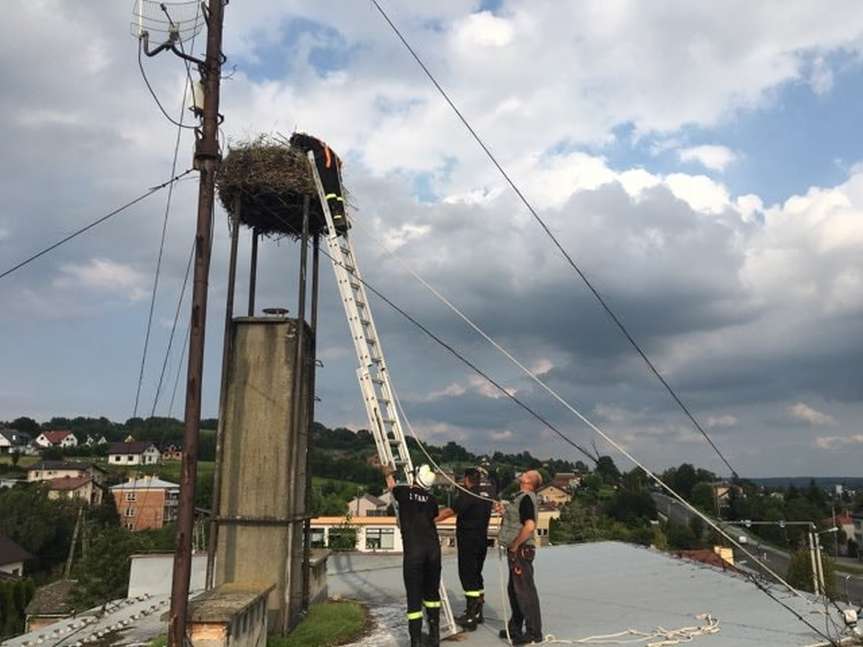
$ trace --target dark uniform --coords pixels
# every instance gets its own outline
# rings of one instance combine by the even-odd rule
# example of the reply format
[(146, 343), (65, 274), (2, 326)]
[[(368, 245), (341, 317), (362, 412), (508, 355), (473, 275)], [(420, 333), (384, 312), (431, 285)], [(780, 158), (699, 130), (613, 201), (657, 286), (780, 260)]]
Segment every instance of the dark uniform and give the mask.
[(407, 597), (407, 614), (412, 645), (418, 644), (421, 636), (423, 608), (426, 609), (431, 636), (439, 635), (439, 617), (441, 604), (439, 594), (441, 567), (441, 549), (434, 520), (438, 513), (438, 505), (434, 496), (425, 489), (415, 486), (399, 485), (392, 489), (393, 496), (398, 505), (399, 524), (404, 545), (403, 574)]
[[(458, 572), (465, 596), (468, 600), (468, 615), (475, 616), (481, 621), (482, 606), (481, 602), (484, 598), (484, 582), (482, 572), (487, 553), (487, 539), (489, 522), (493, 503), (462, 492), (453, 505), (452, 510), (457, 514)], [(474, 487), (470, 490), (479, 496), (479, 487)]]
[(347, 230), (347, 221), (345, 215), (344, 200), (342, 194), (340, 171), (341, 161), (328, 145), (315, 137), (302, 133), (294, 133), (290, 140), (291, 146), (298, 148), (304, 152), (313, 151), (318, 172), (325, 192), (325, 196), (337, 231), (344, 234)]

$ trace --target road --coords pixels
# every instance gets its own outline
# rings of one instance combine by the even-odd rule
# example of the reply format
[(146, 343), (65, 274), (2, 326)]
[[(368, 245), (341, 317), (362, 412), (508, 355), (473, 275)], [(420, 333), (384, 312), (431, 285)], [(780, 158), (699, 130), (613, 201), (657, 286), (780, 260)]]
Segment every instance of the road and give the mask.
[[(740, 537), (746, 537), (744, 545), (751, 554), (780, 576), (785, 577), (790, 560), (789, 554), (772, 546), (764, 544), (761, 538), (737, 526), (726, 526), (726, 531), (732, 536), (739, 541)], [(687, 524), (694, 513), (674, 499), (660, 493), (652, 493), (658, 512), (678, 524)], [(840, 596), (843, 600), (850, 600), (859, 605), (863, 604), (863, 577), (855, 574), (847, 574), (837, 570), (836, 578)], [(747, 554), (735, 548), (734, 552), (735, 564), (742, 566), (747, 566), (762, 571)]]

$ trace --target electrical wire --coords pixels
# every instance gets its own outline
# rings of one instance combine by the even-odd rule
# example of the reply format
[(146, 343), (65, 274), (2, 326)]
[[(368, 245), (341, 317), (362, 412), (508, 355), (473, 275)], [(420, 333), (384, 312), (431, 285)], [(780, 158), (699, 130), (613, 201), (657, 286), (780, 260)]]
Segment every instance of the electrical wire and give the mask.
[(163, 361), (150, 415), (155, 417), (155, 413), (159, 399), (173, 344), (182, 306), (191, 272), (192, 262), (194, 257), (195, 243), (193, 240), (186, 268), (183, 282), (177, 304), (168, 343)]
[[(580, 418), (606, 441), (639, 468), (654, 481), (693, 513), (704, 521), (730, 543), (760, 566), (793, 595), (809, 603), (810, 601), (778, 574), (760, 561), (709, 517), (693, 506), (658, 476), (639, 461), (630, 453), (591, 421), (561, 398), (562, 403)], [(451, 346), (441, 339), (361, 277), (354, 275), (355, 278), (397, 312), (456, 357), (478, 372), (497, 388), (508, 395), (503, 388), (483, 373)], [(833, 640), (791, 607), (774, 595), (762, 584), (751, 576), (756, 587), (789, 611), (817, 635), (827, 640), (832, 645), (839, 646)], [(271, 214), (297, 233), (296, 228), (278, 214), (270, 210)], [(336, 266), (341, 264), (325, 251), (321, 250)], [(249, 191), (242, 189), (248, 196), (255, 197)], [(570, 444), (575, 444), (561, 434)], [(289, 206), (283, 202), (283, 206)]]
[[(162, 226), (161, 235), (152, 288), (141, 360), (132, 417), (137, 417), (148, 351), (154, 313), (167, 234), (167, 228), (172, 204), (174, 185), (170, 186), (167, 194)], [(175, 173), (178, 160), (179, 149), (183, 130), (183, 119), (189, 86), (185, 85), (182, 96), (179, 121), (174, 144), (171, 168), (171, 175)]]
[(639, 355), (651, 371), (665, 388), (682, 411), (706, 440), (729, 470), (734, 477), (739, 478), (736, 471), (689, 409), (662, 375), (582, 269), (573, 259), (494, 155), (431, 72), (377, 0), (370, 0), (375, 7), (444, 99), (533, 217), (596, 299), (602, 308)]
[(143, 50), (143, 41), (139, 40), (138, 57), (137, 56), (139, 70), (146, 86), (154, 101), (164, 117), (171, 123), (179, 128), (186, 129), (195, 130), (196, 126), (185, 125), (173, 119), (167, 112), (161, 103), (146, 74), (143, 64), (142, 56)]
[(169, 180), (150, 188), (146, 192), (96, 220), (22, 261), (8, 269), (0, 273), (0, 280), (8, 276), (44, 255), (91, 229), (119, 214), (157, 192), (178, 181), (185, 176), (194, 171), (194, 169), (188, 169), (182, 173), (173, 177)]
[[(154, 312), (167, 233), (167, 228), (172, 204), (174, 185), (169, 188), (166, 200), (159, 248), (155, 270), (148, 315), (133, 412), (132, 418), (137, 417), (150, 339)], [(183, 130), (183, 120), (188, 93), (192, 85), (192, 81), (189, 62), (184, 60), (188, 84), (184, 85), (181, 101), (172, 158), (171, 171), (172, 176), (176, 171), (179, 151)], [(152, 409), (151, 416), (154, 415), (156, 405), (167, 361), (166, 357), (162, 369)], [(166, 5), (162, 3), (161, 7), (169, 19), (172, 29), (175, 24), (168, 11)], [(190, 256), (182, 289), (185, 290), (188, 279), (191, 260)], [(176, 315), (168, 348), (169, 353), (177, 321)], [(194, 45), (197, 33), (192, 36), (191, 49), (194, 52)], [(196, 4), (196, 21), (200, 9)], [(140, 46), (139, 48), (139, 63), (140, 61)], [(180, 47), (184, 48), (181, 40)]]

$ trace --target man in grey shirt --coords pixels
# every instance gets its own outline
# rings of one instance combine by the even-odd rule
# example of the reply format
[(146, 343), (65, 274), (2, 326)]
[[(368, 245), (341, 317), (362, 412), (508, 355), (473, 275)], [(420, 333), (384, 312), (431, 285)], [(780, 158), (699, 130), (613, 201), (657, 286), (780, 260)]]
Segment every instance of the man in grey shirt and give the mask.
[[(543, 642), (539, 599), (534, 580), (533, 563), (535, 552), (534, 532), (536, 527), (537, 513), (537, 498), (535, 492), (542, 484), (542, 477), (536, 470), (524, 472), (519, 479), (520, 491), (512, 503), (504, 507), (500, 503), (498, 511), (503, 515), (499, 538), (500, 545), (507, 548), (509, 571), (508, 591), (511, 610), (511, 617), (509, 621), (509, 634), (513, 645), (525, 645)], [(500, 631), (500, 638), (507, 639), (507, 629)]]

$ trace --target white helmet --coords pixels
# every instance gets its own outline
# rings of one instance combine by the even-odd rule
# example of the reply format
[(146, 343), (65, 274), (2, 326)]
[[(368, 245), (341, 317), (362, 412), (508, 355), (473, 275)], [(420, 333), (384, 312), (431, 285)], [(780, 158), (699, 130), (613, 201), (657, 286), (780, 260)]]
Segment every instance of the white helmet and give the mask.
[(428, 464), (423, 464), (415, 470), (415, 484), (425, 489), (429, 489), (434, 485), (436, 478), (436, 474)]

